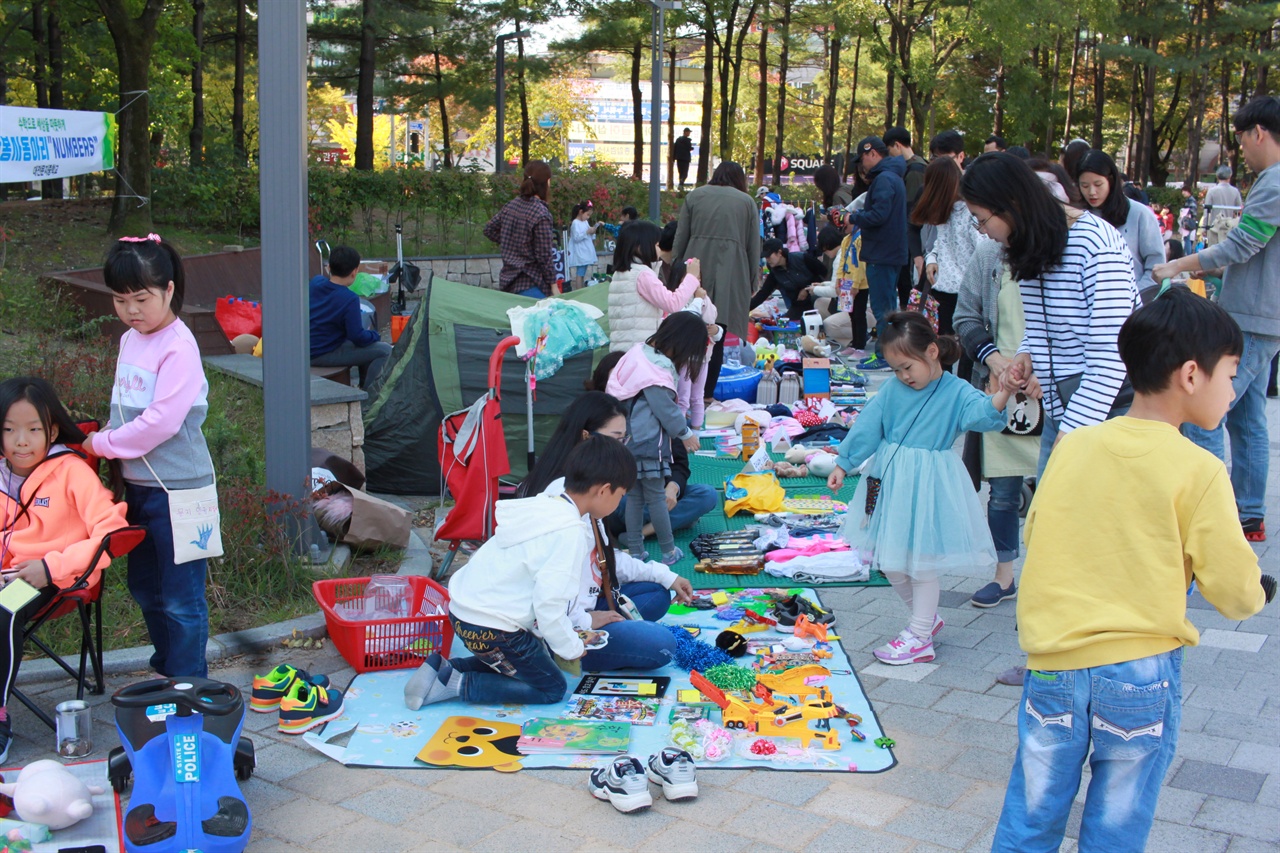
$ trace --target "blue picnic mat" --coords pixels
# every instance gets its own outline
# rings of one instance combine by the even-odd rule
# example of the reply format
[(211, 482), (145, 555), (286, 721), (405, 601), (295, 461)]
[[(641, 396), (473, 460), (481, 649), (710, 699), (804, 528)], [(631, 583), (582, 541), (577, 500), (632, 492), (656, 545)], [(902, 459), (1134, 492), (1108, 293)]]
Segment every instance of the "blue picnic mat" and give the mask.
[[(453, 767), (517, 769), (524, 768), (589, 768), (608, 763), (610, 756), (561, 754), (509, 755), (496, 743), (531, 717), (558, 718), (565, 705), (470, 705), (458, 701), (442, 702), (409, 712), (403, 702), (403, 689), (413, 669), (358, 674), (346, 690), (343, 716), (303, 736), (312, 746), (344, 765), (428, 769), (435, 767), (414, 758), (425, 746), (451, 740), (446, 734), (461, 727), (469, 732), (466, 742), (474, 756), (459, 756)], [(837, 642), (832, 644), (832, 657), (825, 662), (832, 675), (825, 683), (838, 706), (863, 718), (858, 730), (867, 737), (863, 742), (852, 737), (844, 718), (830, 721), (841, 742), (838, 750), (800, 749), (782, 739), (769, 739), (783, 747), (776, 756), (753, 756), (749, 746), (765, 733), (735, 732), (729, 756), (720, 762), (700, 761), (699, 770), (759, 767), (776, 770), (844, 772), (881, 772), (897, 764), (891, 748), (878, 748), (874, 742), (885, 734), (847, 656)], [(672, 665), (650, 673), (628, 672), (620, 678), (648, 675), (668, 676), (672, 680), (658, 707), (654, 725), (631, 725), (628, 753), (643, 759), (670, 744), (669, 716), (679, 690), (691, 688), (689, 674)], [(663, 623), (701, 627), (701, 639), (710, 642), (730, 623), (717, 619), (713, 610), (664, 617)], [(772, 630), (749, 635), (751, 639), (788, 636)], [(759, 589), (728, 593), (746, 598), (762, 593)], [(811, 589), (794, 590), (817, 602), (817, 594)], [(568, 689), (574, 689), (580, 678), (567, 675)], [(466, 654), (458, 642), (453, 654)], [(749, 657), (736, 662), (750, 666)], [(719, 723), (718, 711), (711, 718)]]

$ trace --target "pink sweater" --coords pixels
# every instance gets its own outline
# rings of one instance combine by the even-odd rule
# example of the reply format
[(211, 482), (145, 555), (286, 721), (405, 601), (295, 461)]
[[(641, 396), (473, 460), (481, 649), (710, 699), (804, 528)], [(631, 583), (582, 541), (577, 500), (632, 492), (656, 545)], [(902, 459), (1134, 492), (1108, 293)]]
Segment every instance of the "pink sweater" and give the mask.
[(122, 336), (112, 396), (109, 427), (94, 437), (93, 452), (103, 457), (121, 459), (125, 480), (142, 485), (159, 485), (140, 458), (144, 455), (157, 475), (169, 489), (196, 488), (211, 483), (213, 474), (201, 427), (208, 410), (208, 387), (195, 338), (180, 318), (164, 329), (145, 335), (131, 329)]

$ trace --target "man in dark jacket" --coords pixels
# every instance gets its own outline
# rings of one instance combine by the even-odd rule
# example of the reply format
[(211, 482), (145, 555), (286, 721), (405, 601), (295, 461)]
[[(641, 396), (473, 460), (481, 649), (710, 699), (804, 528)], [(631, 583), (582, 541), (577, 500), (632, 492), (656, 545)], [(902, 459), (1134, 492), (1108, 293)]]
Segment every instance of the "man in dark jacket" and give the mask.
[(857, 147), (858, 162), (868, 173), (869, 188), (862, 209), (850, 213), (848, 220), (862, 230), (860, 259), (865, 266), (871, 307), (876, 319), (877, 338), (875, 354), (859, 364), (863, 370), (885, 370), (889, 368), (883, 357), (882, 339), (888, 315), (898, 309), (897, 279), (901, 270), (908, 262), (908, 251), (905, 184), (906, 162), (900, 157), (889, 156), (887, 147), (881, 138), (872, 136), (862, 140)]
[[(909, 131), (902, 127), (892, 127), (885, 133), (884, 140), (890, 155), (902, 157), (906, 164), (906, 172), (903, 178), (906, 192), (906, 210), (909, 221), (913, 209), (923, 190), (924, 174), (927, 164), (925, 160), (914, 152)], [(923, 273), (924, 255), (921, 236), (922, 226), (908, 223), (908, 244), (909, 264), (902, 269), (897, 282), (899, 305), (905, 307), (912, 287), (912, 266), (917, 278)]]
[(804, 252), (787, 252), (784, 244), (775, 238), (763, 241), (762, 252), (769, 272), (762, 286), (752, 298), (749, 307), (754, 309), (768, 299), (775, 290), (780, 291), (787, 306), (786, 318), (798, 321), (804, 312), (814, 308), (812, 292), (813, 285), (825, 281), (828, 277), (821, 261), (817, 255)]
[(312, 366), (355, 366), (359, 368), (360, 387), (367, 389), (377, 380), (392, 350), (391, 345), (381, 341), (378, 331), (365, 329), (363, 325), (359, 297), (348, 289), (355, 279), (361, 259), (355, 249), (339, 245), (330, 252), (330, 276), (317, 275), (310, 282), (310, 362)]
[(679, 182), (679, 189), (683, 190), (687, 177), (692, 157), (691, 129), (686, 127), (681, 137), (676, 139), (672, 147), (672, 157), (676, 166)]

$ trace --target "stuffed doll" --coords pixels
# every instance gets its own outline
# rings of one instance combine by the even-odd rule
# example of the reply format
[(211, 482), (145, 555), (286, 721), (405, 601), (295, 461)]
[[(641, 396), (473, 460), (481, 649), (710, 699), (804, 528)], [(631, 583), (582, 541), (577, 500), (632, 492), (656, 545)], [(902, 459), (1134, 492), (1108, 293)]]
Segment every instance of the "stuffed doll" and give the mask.
[(105, 792), (105, 788), (98, 786), (87, 786), (55, 760), (38, 760), (29, 764), (21, 770), (15, 783), (0, 784), (0, 792), (12, 798), (16, 814), (25, 822), (42, 824), (55, 831), (71, 826), (91, 816), (93, 812), (91, 797)]

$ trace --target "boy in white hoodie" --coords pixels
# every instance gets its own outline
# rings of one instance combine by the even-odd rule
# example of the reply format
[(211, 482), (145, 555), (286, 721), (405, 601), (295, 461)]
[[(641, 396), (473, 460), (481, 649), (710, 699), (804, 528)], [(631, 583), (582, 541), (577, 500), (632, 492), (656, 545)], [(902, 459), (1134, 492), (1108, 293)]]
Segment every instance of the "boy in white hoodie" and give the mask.
[(445, 659), (437, 653), (431, 654), (405, 687), (405, 702), (410, 711), (435, 702), (458, 698), (467, 703), (500, 704), (548, 704), (562, 700), (567, 684), (547, 648), (565, 660), (578, 660), (598, 638), (598, 631), (577, 631), (569, 614), (569, 604), (578, 597), (589, 543), (594, 539), (588, 520), (611, 515), (636, 478), (636, 464), (630, 451), (615, 439), (596, 437), (577, 446), (565, 461), (565, 493), (499, 502), (496, 508), (497, 529), (493, 535), (450, 580), (450, 613), (456, 636), (474, 656)]

